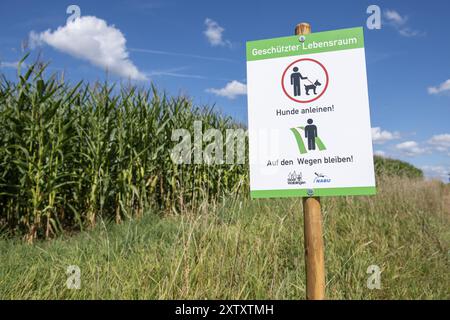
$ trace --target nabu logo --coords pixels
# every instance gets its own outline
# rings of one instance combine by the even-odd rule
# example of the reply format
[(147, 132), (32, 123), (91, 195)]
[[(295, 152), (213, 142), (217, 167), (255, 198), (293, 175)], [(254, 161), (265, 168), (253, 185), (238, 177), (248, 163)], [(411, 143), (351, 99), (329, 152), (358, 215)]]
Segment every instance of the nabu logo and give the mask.
[(315, 172), (314, 184), (315, 183), (330, 183), (331, 181), (331, 179), (327, 176), (323, 174)]

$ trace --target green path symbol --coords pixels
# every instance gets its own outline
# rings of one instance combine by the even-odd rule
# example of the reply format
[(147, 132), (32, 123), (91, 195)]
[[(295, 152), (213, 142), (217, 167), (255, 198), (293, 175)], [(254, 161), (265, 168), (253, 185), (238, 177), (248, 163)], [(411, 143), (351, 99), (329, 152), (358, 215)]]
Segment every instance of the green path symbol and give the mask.
[(298, 147), (301, 154), (307, 153), (307, 151), (304, 145), (304, 143), (300, 133), (294, 128), (289, 129), (292, 131), (294, 135), (297, 142)]
[[(295, 139), (296, 139), (300, 154), (304, 154), (307, 153), (300, 130), (304, 131), (304, 127), (300, 126), (300, 127), (289, 129), (293, 132)], [(326, 150), (325, 144), (323, 142), (319, 137), (315, 137), (315, 142), (317, 146), (320, 151)]]

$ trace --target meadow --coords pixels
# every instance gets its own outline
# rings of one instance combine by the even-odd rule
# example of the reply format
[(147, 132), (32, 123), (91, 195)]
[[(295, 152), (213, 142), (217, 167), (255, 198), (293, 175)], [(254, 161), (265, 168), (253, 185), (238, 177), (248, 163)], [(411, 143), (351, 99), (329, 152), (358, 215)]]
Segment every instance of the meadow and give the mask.
[[(173, 130), (179, 128), (191, 129), (195, 120), (200, 120), (205, 128), (216, 128), (222, 131), (243, 126), (209, 107), (197, 107), (186, 97), (169, 97), (154, 89), (146, 90), (131, 86), (115, 87), (105, 83), (71, 85), (54, 75), (45, 77), (45, 67), (34, 64), (20, 72), (16, 83), (4, 78), (0, 81), (0, 253), (0, 299), (301, 299), (305, 297), (305, 277), (303, 239), (303, 219), (301, 199), (270, 199), (250, 200), (248, 193), (248, 169), (246, 165), (180, 165), (173, 162), (168, 152), (175, 143), (170, 138)], [(420, 170), (400, 161), (376, 157), (378, 195), (367, 197), (322, 197), (322, 205), (325, 245), (327, 299), (450, 299), (450, 187), (438, 181), (425, 181)], [(373, 264), (381, 269), (381, 289), (367, 288), (368, 268)], [(74, 265), (80, 268), (80, 289), (69, 289), (66, 285), (68, 267)]]
[[(133, 218), (119, 225), (100, 221), (94, 229), (72, 235), (66, 234), (50, 241), (40, 240), (31, 246), (18, 239), (0, 240), (0, 297), (4, 299), (252, 299), (303, 299), (305, 295), (305, 275), (303, 245), (303, 220), (301, 199), (267, 199), (250, 201), (245, 197), (215, 203), (205, 201), (198, 209), (180, 214), (159, 215), (149, 211), (138, 219)], [(327, 299), (450, 299), (449, 255), (450, 241), (449, 201), (444, 207), (443, 195), (450, 191), (439, 182), (428, 182), (403, 178), (379, 178), (379, 193), (375, 196), (322, 198), (325, 245)], [(370, 290), (367, 286), (367, 268), (375, 264), (381, 268), (381, 288)], [(71, 264), (80, 267), (80, 289), (66, 288), (67, 269)]]

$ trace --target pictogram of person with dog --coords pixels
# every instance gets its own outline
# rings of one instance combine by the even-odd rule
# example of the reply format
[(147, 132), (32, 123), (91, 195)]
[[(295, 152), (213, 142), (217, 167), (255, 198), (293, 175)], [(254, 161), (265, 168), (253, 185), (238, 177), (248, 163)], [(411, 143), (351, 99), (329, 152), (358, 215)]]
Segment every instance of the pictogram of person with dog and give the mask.
[(301, 96), (301, 80), (307, 80), (310, 84), (306, 85), (306, 83), (304, 86), (306, 95), (310, 95), (309, 92), (312, 91), (314, 95), (317, 95), (316, 88), (322, 84), (317, 80), (314, 83), (307, 78), (309, 77), (304, 76), (299, 72), (299, 68), (298, 67), (294, 67), (290, 78), (291, 80), (291, 85), (293, 86), (294, 96)]

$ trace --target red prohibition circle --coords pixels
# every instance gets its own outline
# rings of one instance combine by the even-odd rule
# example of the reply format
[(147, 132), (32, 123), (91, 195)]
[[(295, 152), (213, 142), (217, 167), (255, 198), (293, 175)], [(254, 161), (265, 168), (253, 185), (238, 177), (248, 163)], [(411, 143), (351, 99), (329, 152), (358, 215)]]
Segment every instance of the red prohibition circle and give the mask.
[[(303, 58), (295, 61), (288, 65), (287, 67), (284, 71), (282, 76), (281, 81), (282, 88), (287, 97), (296, 102), (301, 103), (308, 103), (314, 101), (318, 99), (324, 94), (327, 89), (329, 82), (329, 76), (327, 71), (323, 64), (318, 61), (314, 59), (308, 58)], [(284, 80), (286, 73), (292, 66), (301, 61), (310, 61), (318, 64), (323, 70), (326, 76), (326, 83), (322, 92), (316, 97), (312, 99), (308, 100), (299, 100), (292, 97), (288, 94), (284, 85)]]

